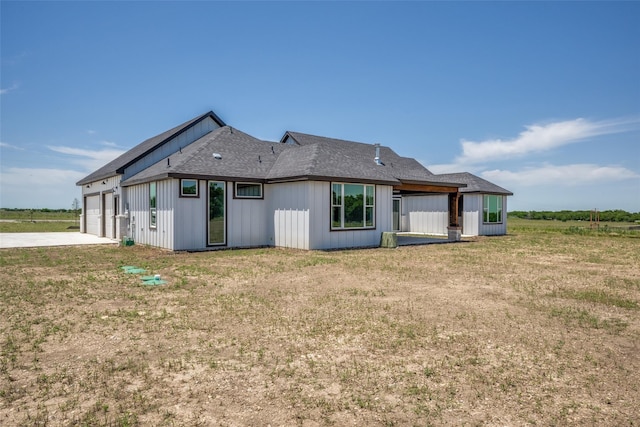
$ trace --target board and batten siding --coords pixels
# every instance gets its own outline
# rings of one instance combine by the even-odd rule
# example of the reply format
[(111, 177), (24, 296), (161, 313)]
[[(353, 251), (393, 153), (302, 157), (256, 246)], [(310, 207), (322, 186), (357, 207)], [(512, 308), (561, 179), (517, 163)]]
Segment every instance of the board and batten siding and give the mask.
[(220, 127), (211, 117), (210, 116), (198, 123), (167, 142), (131, 165), (126, 168), (122, 179), (125, 180), (150, 166), (171, 155), (177, 152), (183, 147), (195, 141), (206, 134)]
[[(234, 198), (234, 182), (227, 182), (226, 189), (226, 195), (227, 241), (227, 246), (232, 247), (255, 247), (259, 246), (274, 245), (268, 239), (267, 224), (268, 218), (265, 199), (238, 198)], [(265, 194), (267, 185), (263, 185), (263, 197)]]
[(280, 184), (272, 186), (271, 192), (275, 194), (274, 201), (274, 216), (275, 246), (280, 246), (314, 250), (356, 247), (379, 246), (381, 231), (391, 231), (391, 204), (392, 186), (376, 185), (375, 218), (376, 228), (364, 230), (347, 230), (331, 231), (331, 182), (309, 181), (296, 183)]
[(174, 214), (174, 250), (192, 250), (205, 249), (207, 246), (207, 229), (208, 207), (207, 203), (208, 187), (208, 181), (204, 180), (198, 180), (198, 193), (199, 197), (180, 197), (180, 179), (172, 179), (175, 190), (173, 198), (173, 202), (175, 207)]
[(140, 184), (127, 187), (128, 201), (130, 206), (129, 217), (129, 237), (133, 238), (136, 244), (146, 244), (167, 249), (174, 249), (174, 223), (175, 201), (178, 193), (178, 180), (172, 179), (156, 180), (156, 207), (157, 211), (155, 228), (151, 228), (150, 223), (149, 200), (149, 183)]
[(490, 235), (504, 235), (507, 231), (507, 196), (502, 196), (503, 218), (503, 222), (498, 224), (483, 223), (483, 206), (484, 194), (474, 193), (463, 194), (463, 203), (462, 234), (465, 236)]
[(264, 185), (264, 196), (268, 206), (268, 215), (264, 215), (268, 222), (266, 228), (268, 239), (268, 245), (300, 249), (311, 249), (309, 239), (310, 215), (309, 194), (315, 186), (309, 181), (300, 182), (269, 184)]
[(462, 236), (475, 236), (479, 235), (479, 231), (482, 220), (482, 216), (483, 196), (480, 194), (463, 194), (462, 231)]
[(380, 236), (383, 231), (391, 231), (392, 225), (392, 186), (376, 185), (375, 216), (376, 228), (363, 230), (347, 230), (331, 231), (331, 182), (306, 181), (299, 182), (265, 185), (265, 197), (268, 201), (269, 211), (273, 218), (268, 225), (269, 245), (292, 248), (314, 250), (355, 247), (363, 247), (378, 246), (380, 242)]
[[(208, 180), (198, 180), (198, 187), (199, 197), (180, 197), (180, 179), (169, 180), (172, 189), (171, 194), (167, 195), (167, 210), (173, 209), (174, 230), (173, 245), (172, 250), (200, 250), (208, 248), (208, 232), (207, 228), (208, 218)], [(226, 182), (226, 196), (225, 200), (226, 208), (226, 243), (226, 247), (247, 247), (264, 246), (270, 244), (267, 236), (265, 200), (261, 199), (233, 199), (234, 182)], [(160, 193), (158, 193), (158, 203), (160, 203)], [(160, 215), (160, 205), (158, 205), (158, 215)], [(158, 216), (158, 226), (160, 226), (160, 220)]]
[(416, 196), (406, 196), (402, 198), (403, 210), (407, 212), (406, 231), (411, 232), (432, 234), (435, 235), (447, 235), (448, 217), (448, 194), (440, 195)]

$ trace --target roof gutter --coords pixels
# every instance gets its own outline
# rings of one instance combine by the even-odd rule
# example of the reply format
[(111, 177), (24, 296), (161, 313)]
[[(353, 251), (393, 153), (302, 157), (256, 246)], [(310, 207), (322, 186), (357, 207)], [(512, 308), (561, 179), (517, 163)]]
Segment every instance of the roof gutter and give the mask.
[(401, 183), (398, 181), (380, 180), (361, 178), (339, 177), (308, 175), (302, 175), (298, 176), (274, 178), (266, 179), (266, 183), (272, 184), (288, 182), (311, 181), (334, 182), (358, 183), (367, 184), (372, 184), (396, 186)]

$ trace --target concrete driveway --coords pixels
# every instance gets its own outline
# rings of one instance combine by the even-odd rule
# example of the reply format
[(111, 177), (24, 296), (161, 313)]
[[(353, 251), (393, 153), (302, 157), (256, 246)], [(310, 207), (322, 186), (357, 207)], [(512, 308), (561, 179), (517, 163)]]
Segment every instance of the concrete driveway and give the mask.
[(9, 248), (32, 247), (65, 246), (102, 244), (117, 244), (118, 241), (103, 237), (99, 237), (88, 234), (76, 232), (46, 232), (44, 233), (0, 233), (0, 249)]

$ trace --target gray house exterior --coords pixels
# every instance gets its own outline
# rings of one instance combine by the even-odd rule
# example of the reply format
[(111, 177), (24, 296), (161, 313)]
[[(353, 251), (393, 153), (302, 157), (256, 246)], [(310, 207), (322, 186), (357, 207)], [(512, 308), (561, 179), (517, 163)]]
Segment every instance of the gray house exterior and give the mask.
[(227, 125), (214, 112), (208, 112), (141, 143), (78, 182), (82, 188), (83, 210), (81, 218), (81, 232), (117, 239), (128, 236), (136, 242), (173, 250), (203, 250), (227, 247), (275, 246), (310, 250), (378, 246), (383, 232), (400, 231), (445, 235), (452, 233), (469, 235), (506, 233), (506, 199), (510, 192), (471, 174), (434, 175), (414, 159), (400, 156), (387, 147), (287, 131), (278, 143), (260, 140)]

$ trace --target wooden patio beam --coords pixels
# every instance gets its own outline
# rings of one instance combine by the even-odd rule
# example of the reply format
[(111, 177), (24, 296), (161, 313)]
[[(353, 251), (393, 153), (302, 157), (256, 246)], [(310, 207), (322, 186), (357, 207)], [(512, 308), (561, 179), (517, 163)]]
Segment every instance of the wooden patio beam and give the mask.
[(450, 227), (459, 227), (458, 216), (458, 209), (459, 203), (460, 193), (456, 192), (455, 194), (450, 194), (449, 202), (449, 217)]
[(393, 187), (394, 190), (401, 191), (413, 191), (429, 193), (458, 193), (458, 187), (444, 186), (429, 185), (415, 184), (401, 184)]

